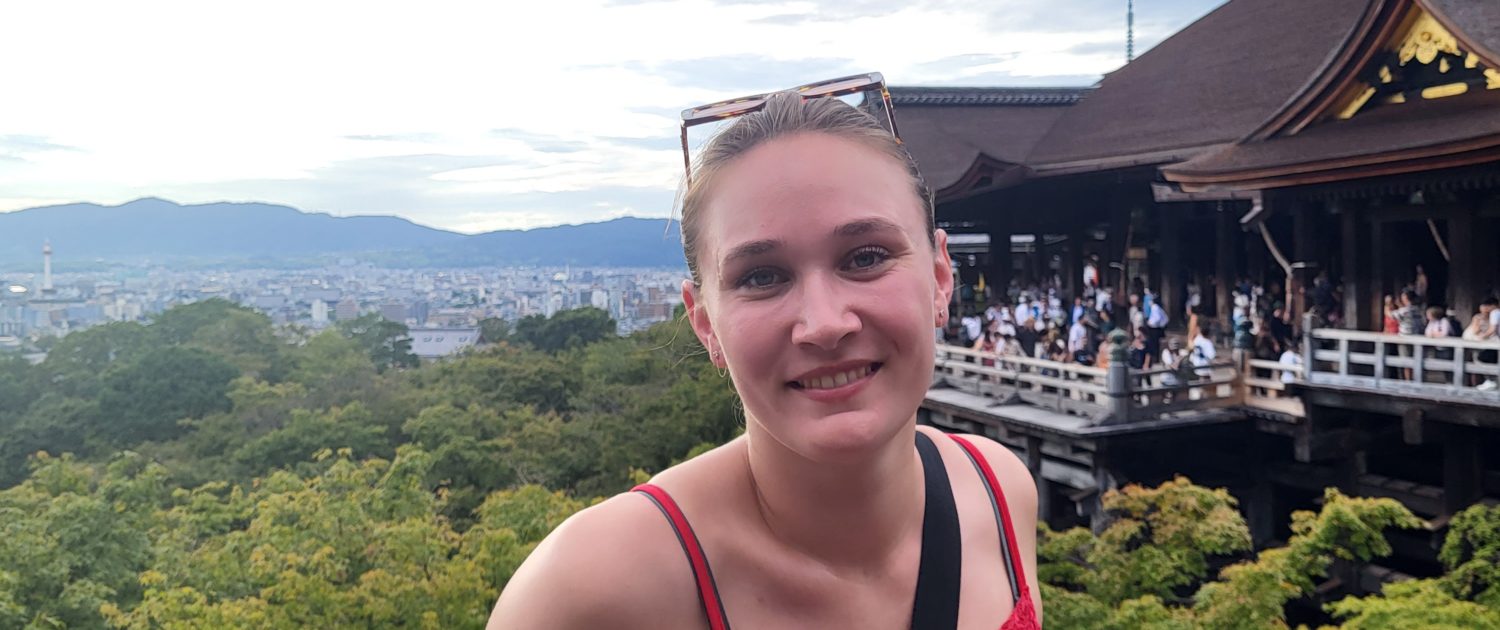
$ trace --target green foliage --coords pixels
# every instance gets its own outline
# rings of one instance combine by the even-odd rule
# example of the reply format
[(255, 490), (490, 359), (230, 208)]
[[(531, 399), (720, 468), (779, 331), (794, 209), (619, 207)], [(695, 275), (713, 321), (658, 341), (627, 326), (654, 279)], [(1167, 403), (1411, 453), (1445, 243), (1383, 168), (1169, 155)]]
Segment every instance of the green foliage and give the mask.
[(1500, 630), (1500, 611), (1488, 605), (1456, 598), (1436, 580), (1413, 580), (1385, 585), (1381, 596), (1345, 598), (1328, 606), (1329, 611), (1343, 622), (1341, 627), (1347, 630), (1434, 630), (1456, 628), (1471, 630)]
[(1440, 551), (1439, 558), (1450, 572), (1443, 579), (1444, 586), (1456, 596), (1474, 601), (1500, 611), (1500, 507), (1475, 505), (1458, 514), (1450, 523), (1450, 531)]
[(162, 628), (479, 627), (507, 579), (548, 531), (598, 496), (624, 491), (666, 465), (730, 439), (740, 430), (731, 386), (709, 366), (692, 338), (672, 323), (622, 340), (601, 311), (569, 312), (491, 348), (423, 367), (403, 358), (405, 330), (372, 317), (315, 335), (272, 329), (263, 317), (226, 302), (213, 300), (172, 309), (151, 324), (106, 326), (68, 337), (41, 366), (0, 358), (0, 466), (0, 527), (0, 627)]
[[(40, 366), (0, 356), (0, 555), (0, 627), (140, 628), (480, 627), (496, 595), (539, 541), (571, 513), (733, 438), (743, 429), (731, 383), (715, 370), (680, 319), (622, 339), (605, 313), (590, 308), (520, 321), (512, 331), (498, 319), (486, 323), (487, 348), (427, 366), (413, 361), (404, 327), (370, 316), (315, 335), (273, 328), (265, 317), (227, 302), (212, 300), (170, 310), (150, 325), (110, 325), (64, 337)], [(1102, 498), (1112, 522), (1097, 537), (1085, 529), (1040, 533), (1038, 570), (1049, 628), (1284, 628), (1287, 602), (1308, 598), (1333, 565), (1364, 562), (1391, 553), (1383, 532), (1418, 522), (1393, 501), (1326, 494), (1321, 511), (1296, 513), (1287, 545), (1250, 555), (1249, 534), (1230, 494), (1177, 479), (1154, 488), (1130, 487)], [(1334, 601), (1326, 610), (1348, 628), (1500, 627), (1500, 509), (1476, 507), (1454, 518), (1440, 557), (1450, 572), (1441, 578), (1390, 585), (1385, 595)]]
[(100, 406), (108, 416), (108, 429), (101, 427), (110, 442), (117, 444), (131, 444), (146, 440), (164, 440), (180, 434), (179, 420), (227, 410), (230, 404), (227, 394), (229, 384), (238, 374), (234, 367), (223, 359), (202, 350), (177, 346), (168, 346), (147, 351), (137, 360), (109, 371), (103, 379)]
[[(1114, 520), (1097, 538), (1081, 528), (1058, 533), (1044, 529), (1038, 547), (1039, 567), (1048, 619), (1063, 627), (1122, 628), (1198, 628), (1251, 629), (1285, 627), (1285, 606), (1290, 600), (1312, 595), (1316, 579), (1325, 576), (1334, 561), (1366, 561), (1391, 553), (1383, 533), (1386, 529), (1416, 527), (1421, 523), (1401, 505), (1389, 499), (1349, 498), (1329, 488), (1320, 512), (1298, 512), (1293, 515), (1292, 535), (1286, 546), (1262, 551), (1253, 558), (1225, 567), (1214, 581), (1206, 580), (1211, 558), (1229, 558), (1249, 550), (1249, 534), (1228, 493), (1196, 487), (1180, 477), (1153, 489), (1132, 486), (1106, 495), (1102, 502)], [(1350, 604), (1346, 614), (1355, 615), (1359, 604)]]
[(377, 370), (382, 372), (392, 368), (411, 368), (418, 366), (418, 360), (411, 350), (411, 340), (408, 327), (403, 324), (387, 320), (378, 314), (371, 313), (348, 321), (339, 322), (338, 330), (366, 353)]
[(552, 318), (535, 315), (525, 317), (516, 323), (514, 331), (509, 335), (509, 341), (528, 346), (544, 352), (553, 353), (567, 349), (579, 348), (615, 335), (616, 324), (605, 311), (590, 307), (557, 312)]

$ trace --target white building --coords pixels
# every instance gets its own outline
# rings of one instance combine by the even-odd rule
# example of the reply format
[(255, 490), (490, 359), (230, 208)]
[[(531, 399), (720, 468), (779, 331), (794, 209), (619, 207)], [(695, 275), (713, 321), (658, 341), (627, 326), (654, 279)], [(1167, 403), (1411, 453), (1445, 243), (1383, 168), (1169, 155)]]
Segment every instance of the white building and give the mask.
[(412, 342), (412, 352), (420, 359), (433, 359), (455, 355), (465, 349), (477, 345), (481, 331), (477, 328), (455, 327), (441, 327), (439, 328), (414, 328), (409, 331)]

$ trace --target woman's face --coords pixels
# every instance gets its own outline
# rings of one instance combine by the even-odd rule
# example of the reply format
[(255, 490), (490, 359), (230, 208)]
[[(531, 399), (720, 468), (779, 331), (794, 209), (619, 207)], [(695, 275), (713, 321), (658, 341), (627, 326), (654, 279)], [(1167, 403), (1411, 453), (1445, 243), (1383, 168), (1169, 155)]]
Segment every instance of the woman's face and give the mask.
[(730, 371), (750, 423), (791, 450), (817, 462), (856, 458), (891, 438), (911, 421), (931, 381), (934, 359), (934, 329), (953, 289), (945, 234), (938, 230), (936, 252), (930, 244), (923, 212), (903, 166), (892, 158), (857, 142), (818, 133), (804, 133), (767, 142), (740, 156), (717, 174), (714, 188), (702, 208), (698, 224), (700, 287), (684, 282), (684, 297), (696, 334)]

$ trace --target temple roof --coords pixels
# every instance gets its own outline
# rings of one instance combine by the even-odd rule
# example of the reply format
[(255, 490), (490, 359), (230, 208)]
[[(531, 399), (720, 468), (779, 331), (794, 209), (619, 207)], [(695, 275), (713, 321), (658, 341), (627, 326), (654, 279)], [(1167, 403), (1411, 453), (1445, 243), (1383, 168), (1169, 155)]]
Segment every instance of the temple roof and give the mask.
[(981, 164), (1019, 164), (1064, 111), (1088, 92), (1089, 88), (951, 88), (891, 87), (899, 130), (910, 152), (916, 160), (929, 186), (941, 196)]
[(1181, 183), (1185, 190), (1265, 188), (1268, 184), (1293, 185), (1347, 179), (1350, 169), (1380, 166), (1380, 170), (1368, 174), (1390, 174), (1432, 167), (1421, 161), (1438, 156), (1465, 155), (1471, 158), (1484, 151), (1493, 159), (1500, 159), (1494, 149), (1500, 148), (1500, 91), (1493, 90), (1456, 97), (1410, 103), (1402, 107), (1382, 108), (1346, 121), (1336, 121), (1314, 126), (1298, 134), (1234, 145), (1164, 169), (1169, 179)]
[(1385, 0), (1372, 8), (1354, 43), (1337, 61), (1309, 79), (1307, 87), (1252, 133), (1234, 143), (1163, 168), (1163, 175), (1187, 191), (1264, 189), (1452, 167), (1500, 159), (1500, 80), (1500, 59), (1491, 51), (1500, 46), (1500, 3), (1487, 0)]
[(1025, 161), (1040, 171), (1080, 161), (1095, 161), (1098, 169), (1141, 162), (1142, 156), (1159, 162), (1180, 159), (1184, 152), (1238, 140), (1277, 110), (1307, 82), (1344, 44), (1373, 0), (1232, 0), (1165, 40), (1129, 64), (1106, 76), (1095, 90), (1061, 117)]

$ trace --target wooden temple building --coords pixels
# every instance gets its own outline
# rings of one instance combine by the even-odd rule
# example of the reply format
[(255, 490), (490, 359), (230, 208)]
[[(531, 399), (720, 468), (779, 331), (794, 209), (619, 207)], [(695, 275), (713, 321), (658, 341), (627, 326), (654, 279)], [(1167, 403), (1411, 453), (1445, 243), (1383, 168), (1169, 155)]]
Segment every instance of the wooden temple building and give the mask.
[(1179, 326), (1189, 284), (1200, 288), (1204, 317), (1225, 320), (1232, 309), (1231, 287), (1242, 277), (1272, 289), (1302, 324), (1301, 369), (1236, 354), (1191, 387), (1166, 387), (1151, 373), (1126, 369), (1119, 360), (1108, 370), (1022, 358), (986, 366), (968, 350), (943, 346), (922, 421), (939, 426), (985, 433), (1011, 446), (1031, 466), (1041, 488), (1043, 517), (1056, 525), (1099, 519), (1098, 493), (1129, 482), (1157, 483), (1177, 473), (1236, 493), (1259, 543), (1284, 538), (1291, 510), (1315, 508), (1324, 487), (1400, 500), (1430, 523), (1430, 531), (1401, 535), (1386, 569), (1345, 577), (1344, 588), (1358, 590), (1387, 572), (1428, 573), (1447, 519), (1465, 506), (1500, 495), (1500, 394), (1479, 385), (1500, 375), (1493, 353), (1500, 343), (1382, 334), (1382, 298), (1414, 283), (1418, 264), (1426, 275), (1428, 303), (1449, 308), (1466, 325), (1482, 300), (1500, 291), (1500, 2), (1493, 0), (1232, 0), (1088, 88), (892, 88), (902, 135), (937, 197), (938, 224), (981, 249), (955, 255), (961, 283), (1001, 289), (1045, 276), (1061, 278), (1065, 303), (1080, 292), (1083, 266), (1095, 264), (1101, 285), (1113, 288), (1118, 306), (1136, 278), (1154, 289)]

